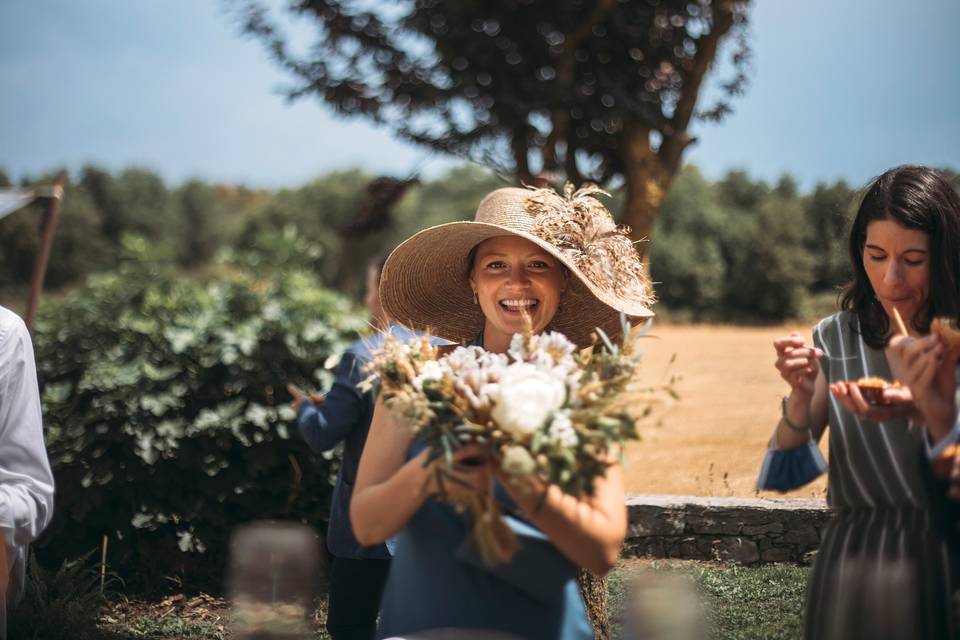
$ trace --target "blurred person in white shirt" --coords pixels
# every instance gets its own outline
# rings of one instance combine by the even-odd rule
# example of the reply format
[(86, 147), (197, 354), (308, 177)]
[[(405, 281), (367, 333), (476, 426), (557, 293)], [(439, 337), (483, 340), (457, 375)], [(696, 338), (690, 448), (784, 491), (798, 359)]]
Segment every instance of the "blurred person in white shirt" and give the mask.
[(15, 608), (23, 594), (28, 546), (42, 531), (52, 518), (54, 482), (44, 443), (41, 408), (33, 349), (29, 333), (21, 318), (0, 305), (0, 639), (6, 639), (7, 613)]

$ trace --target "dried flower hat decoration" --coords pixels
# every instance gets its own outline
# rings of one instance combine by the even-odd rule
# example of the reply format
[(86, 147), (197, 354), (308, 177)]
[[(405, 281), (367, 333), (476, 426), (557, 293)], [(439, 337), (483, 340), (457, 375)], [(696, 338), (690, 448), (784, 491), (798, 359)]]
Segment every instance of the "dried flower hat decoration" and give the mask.
[(609, 211), (594, 195), (599, 194), (609, 197), (608, 193), (589, 182), (577, 190), (568, 181), (562, 196), (551, 189), (535, 189), (528, 199), (528, 207), (535, 219), (532, 232), (561, 250), (591, 282), (600, 287), (614, 291), (618, 297), (646, 306), (652, 305), (651, 283), (630, 237), (630, 227), (623, 225), (617, 225)]

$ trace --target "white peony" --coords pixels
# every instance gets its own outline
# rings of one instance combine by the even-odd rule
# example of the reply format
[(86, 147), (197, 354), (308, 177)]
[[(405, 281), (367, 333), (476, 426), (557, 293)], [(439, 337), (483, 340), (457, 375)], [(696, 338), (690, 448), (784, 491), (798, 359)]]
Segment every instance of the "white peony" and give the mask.
[(500, 377), (506, 370), (509, 361), (505, 355), (486, 352), (481, 347), (471, 346), (469, 347), (459, 347), (440, 360), (446, 371), (454, 379), (458, 393), (467, 399), (473, 409), (480, 410), (487, 408), (491, 403), (491, 395), (496, 391)]
[(515, 333), (507, 353), (516, 361), (522, 361), (530, 363), (544, 370), (550, 370), (555, 373), (565, 376), (578, 370), (578, 366), (575, 356), (577, 347), (562, 334), (557, 332), (551, 332), (543, 334), (530, 336)]
[(491, 415), (500, 428), (516, 436), (527, 437), (545, 424), (549, 416), (563, 405), (566, 395), (566, 386), (563, 379), (542, 370), (531, 364), (520, 362), (515, 362), (506, 368), (491, 399), (494, 403)]

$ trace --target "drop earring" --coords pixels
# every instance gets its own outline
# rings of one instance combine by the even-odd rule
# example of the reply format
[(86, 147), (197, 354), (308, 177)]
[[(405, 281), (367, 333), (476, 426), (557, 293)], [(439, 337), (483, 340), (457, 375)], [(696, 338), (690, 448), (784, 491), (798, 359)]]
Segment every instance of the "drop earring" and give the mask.
[(473, 295), (474, 304), (477, 305), (479, 304), (479, 299), (478, 292), (474, 290)]

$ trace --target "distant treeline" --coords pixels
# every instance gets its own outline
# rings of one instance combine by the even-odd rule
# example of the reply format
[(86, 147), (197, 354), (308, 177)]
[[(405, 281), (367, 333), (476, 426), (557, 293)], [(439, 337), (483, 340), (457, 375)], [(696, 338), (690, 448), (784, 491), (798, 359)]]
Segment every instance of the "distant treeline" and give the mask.
[[(296, 245), (298, 265), (306, 259), (328, 286), (356, 295), (362, 287), (364, 265), (371, 256), (384, 253), (418, 229), (453, 220), (469, 219), (483, 194), (505, 184), (496, 175), (473, 166), (457, 167), (442, 177), (412, 185), (397, 203), (387, 223), (371, 232), (356, 236), (349, 229), (369, 204), (368, 186), (375, 177), (356, 169), (329, 173), (296, 189), (266, 190), (193, 181), (172, 188), (152, 171), (133, 167), (114, 174), (92, 166), (68, 177), (46, 287), (59, 290), (81, 282), (90, 273), (114, 268), (119, 260), (122, 238), (129, 233), (142, 236), (170, 261), (191, 272), (204, 269), (223, 251), (236, 253), (259, 247), (273, 256)], [(861, 186), (844, 183), (818, 184), (811, 192), (801, 193), (794, 179), (785, 175), (774, 186), (736, 170), (717, 181), (706, 180), (694, 166), (687, 166), (675, 180), (650, 243), (640, 246), (649, 256), (659, 301), (675, 319), (769, 322), (827, 311), (850, 270), (845, 239)], [(39, 204), (0, 220), (0, 289), (19, 288), (29, 282), (38, 240)], [(23, 181), (23, 185), (51, 183), (53, 174)], [(621, 195), (615, 192), (609, 208), (617, 212)], [(0, 186), (11, 186), (8, 177), (0, 170)], [(960, 185), (960, 173), (947, 171), (954, 183)]]

